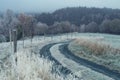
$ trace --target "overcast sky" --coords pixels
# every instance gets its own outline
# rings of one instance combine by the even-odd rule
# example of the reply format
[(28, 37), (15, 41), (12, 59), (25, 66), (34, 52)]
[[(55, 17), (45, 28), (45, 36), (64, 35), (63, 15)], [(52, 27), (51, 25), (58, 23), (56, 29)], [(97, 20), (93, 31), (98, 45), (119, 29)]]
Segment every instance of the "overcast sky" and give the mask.
[(113, 8), (119, 8), (120, 10), (120, 0), (0, 0), (0, 11), (6, 11), (6, 9), (10, 9), (14, 11), (21, 12), (50, 12), (55, 10), (58, 9), (66, 7), (77, 7), (81, 6), (94, 7), (100, 7), (104, 8), (102, 7)]

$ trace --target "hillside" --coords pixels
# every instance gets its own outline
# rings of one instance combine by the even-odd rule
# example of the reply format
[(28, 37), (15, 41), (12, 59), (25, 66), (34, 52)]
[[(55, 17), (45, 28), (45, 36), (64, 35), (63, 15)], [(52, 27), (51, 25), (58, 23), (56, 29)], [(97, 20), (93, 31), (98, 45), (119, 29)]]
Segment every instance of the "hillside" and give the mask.
[[(97, 80), (115, 80), (110, 77), (104, 74), (103, 74), (91, 69), (90, 68), (77, 63), (71, 59), (64, 56), (64, 54), (60, 53), (58, 45), (52, 46), (50, 49), (51, 53), (49, 53), (49, 55), (47, 55), (46, 54), (47, 59), (42, 56), (41, 58), (40, 53), (41, 53), (44, 55), (50, 51), (43, 52), (45, 53), (40, 52), (40, 51), (45, 45), (49, 45), (50, 44), (63, 42), (65, 43), (70, 40), (72, 40), (78, 38), (84, 38), (88, 40), (89, 39), (97, 39), (101, 41), (102, 41), (102, 43), (110, 44), (112, 47), (117, 48), (119, 49), (119, 45), (120, 37), (116, 35), (99, 34), (95, 34), (73, 33), (69, 33), (71, 34), (67, 34), (52, 36), (45, 36), (47, 37), (41, 36), (37, 36), (33, 38), (32, 42), (31, 44), (31, 40), (29, 38), (25, 40), (25, 43), (23, 47), (23, 41), (18, 41), (18, 49), (17, 47), (18, 52), (14, 54), (12, 54), (13, 48), (9, 42), (5, 43), (0, 43), (0, 75), (1, 73), (0, 78), (3, 80), (9, 79), (12, 80), (17, 80), (15, 79), (19, 78), (19, 80), (29, 80), (27, 79), (36, 80), (75, 80)], [(63, 66), (69, 69), (74, 73), (70, 74), (64, 74), (63, 76), (59, 70), (59, 69), (62, 70), (61, 67)], [(56, 60), (53, 60), (49, 59), (49, 56), (51, 54), (55, 59)], [(117, 61), (119, 61), (119, 59), (117, 57), (115, 60), (116, 62), (112, 61), (116, 64)], [(56, 65), (53, 63), (58, 63), (56, 62), (62, 63), (60, 65)], [(17, 64), (15, 64), (15, 63), (17, 57)], [(74, 66), (70, 65), (74, 62)], [(63, 67), (63, 71), (66, 72), (66, 69), (65, 71)], [(109, 56), (112, 57), (112, 54)], [(113, 42), (117, 41), (116, 42), (116, 43)], [(109, 57), (108, 55), (107, 59)], [(75, 76), (76, 74), (77, 76), (77, 77)], [(110, 60), (112, 60), (111, 58)], [(66, 61), (67, 59), (67, 63)], [(63, 56), (65, 57), (62, 57)], [(119, 67), (119, 64), (118, 65)]]
[(101, 24), (103, 20), (108, 19), (112, 20), (116, 18), (120, 19), (120, 10), (118, 9), (102, 8), (95, 8), (79, 7), (67, 7), (69, 8), (64, 8), (54, 11), (56, 12), (50, 13), (44, 13), (40, 15), (37, 15), (37, 20), (42, 22), (44, 23), (48, 23), (46, 24), (51, 25), (56, 21), (69, 21), (71, 23), (76, 25), (87, 24), (93, 21), (97, 23), (97, 24)]

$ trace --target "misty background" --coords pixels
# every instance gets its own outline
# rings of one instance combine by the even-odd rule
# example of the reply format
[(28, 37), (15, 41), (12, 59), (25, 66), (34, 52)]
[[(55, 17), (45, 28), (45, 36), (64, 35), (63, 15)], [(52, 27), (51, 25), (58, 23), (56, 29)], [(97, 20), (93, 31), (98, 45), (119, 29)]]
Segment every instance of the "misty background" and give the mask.
[(120, 35), (120, 7), (119, 5), (120, 1), (118, 0), (0, 0), (0, 42), (9, 41), (10, 41), (10, 37), (9, 34), (12, 30), (16, 29), (17, 31), (17, 37), (18, 39), (22, 39), (26, 37), (32, 37), (38, 35), (38, 36), (45, 35), (49, 36), (52, 35), (60, 35), (60, 34), (76, 32), (81, 33), (98, 33), (115, 34)]
[(4, 12), (8, 9), (10, 9), (14, 11), (15, 12), (52, 12), (58, 9), (66, 7), (77, 7), (81, 6), (86, 7), (84, 6), (89, 7), (95, 7), (102, 8), (104, 7), (116, 9), (116, 8), (120, 8), (120, 4), (119, 6), (120, 0), (0, 0), (0, 11), (3, 12)]

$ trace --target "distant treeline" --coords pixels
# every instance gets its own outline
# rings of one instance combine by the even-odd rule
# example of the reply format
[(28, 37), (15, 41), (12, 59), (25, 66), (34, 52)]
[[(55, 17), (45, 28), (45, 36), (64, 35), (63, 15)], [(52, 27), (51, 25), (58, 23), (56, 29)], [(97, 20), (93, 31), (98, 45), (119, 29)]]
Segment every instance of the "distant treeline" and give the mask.
[(35, 13), (31, 14), (25, 13), (16, 14), (11, 10), (7, 10), (6, 13), (2, 14), (0, 14), (0, 42), (3, 41), (9, 41), (9, 34), (10, 30), (16, 29), (18, 34), (18, 39), (20, 39), (23, 37), (29, 36), (33, 37), (35, 35), (43, 35), (56, 34), (72, 32), (83, 32), (100, 33), (118, 34), (119, 35), (120, 33), (120, 11), (119, 9), (115, 9), (101, 8), (103, 9), (97, 8), (90, 8), (82, 7), (78, 7), (76, 8), (64, 8), (56, 11), (52, 13)]
[(75, 30), (78, 30), (80, 32), (98, 32), (105, 33), (116, 34), (120, 34), (120, 10), (118, 9), (102, 8), (95, 8), (79, 7), (74, 7), (72, 8), (65, 8), (57, 10), (56, 11), (52, 13), (48, 13), (36, 14), (35, 17), (37, 20), (38, 21), (43, 22), (41, 23), (45, 23), (49, 26), (54, 25), (56, 21), (57, 22), (60, 22), (67, 21), (71, 24), (72, 24), (72, 30), (73, 28), (73, 24), (75, 28), (79, 28)]
[(52, 13), (48, 13), (36, 14), (36, 16), (35, 16), (37, 20), (43, 23), (47, 23), (45, 24), (50, 25), (54, 24), (54, 22), (69, 21), (69, 22), (78, 26), (82, 25), (83, 24), (87, 25), (88, 24), (91, 22), (95, 22), (99, 25), (104, 21), (102, 20), (109, 19), (107, 20), (112, 20), (118, 18), (116, 19), (120, 19), (120, 10), (118, 9), (101, 8), (95, 8), (79, 7), (74, 7), (72, 8), (65, 8), (57, 10), (56, 11)]

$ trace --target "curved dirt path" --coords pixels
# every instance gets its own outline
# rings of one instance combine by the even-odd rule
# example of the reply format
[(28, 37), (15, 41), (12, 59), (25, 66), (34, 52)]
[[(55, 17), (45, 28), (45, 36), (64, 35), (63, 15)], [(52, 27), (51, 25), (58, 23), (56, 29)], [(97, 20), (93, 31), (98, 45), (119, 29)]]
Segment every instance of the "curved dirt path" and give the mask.
[(71, 73), (71, 71), (65, 67), (63, 66), (62, 65), (59, 61), (58, 61), (51, 55), (50, 48), (57, 43), (50, 43), (52, 44), (48, 44), (44, 46), (40, 49), (40, 56), (48, 59), (54, 62), (54, 66), (55, 68), (52, 69), (53, 73), (55, 70), (56, 72), (56, 66), (58, 70), (58, 66), (59, 68), (60, 73), (64, 75), (65, 76)]
[(61, 54), (62, 54), (69, 59), (71, 59), (79, 64), (87, 67), (97, 72), (101, 73), (110, 77), (116, 80), (120, 80), (120, 73), (116, 72), (118, 71), (111, 70), (103, 66), (90, 61), (76, 56), (68, 50), (68, 44), (61, 44), (63, 45), (59, 46), (59, 50)]
[[(85, 66), (80, 64), (73, 60), (67, 57), (62, 53), (59, 51), (59, 46), (63, 45), (61, 44), (56, 44), (50, 48), (51, 56), (53, 56), (56, 60), (60, 62), (61, 64), (62, 65), (70, 70), (71, 70), (72, 73), (78, 77), (86, 80), (88, 79), (91, 80), (96, 80), (94, 79), (101, 80), (119, 80), (117, 79), (113, 79), (107, 76), (106, 75), (93, 70), (92, 70), (89, 68)], [(64, 50), (63, 51), (64, 53)], [(90, 73), (92, 74), (89, 74)]]

